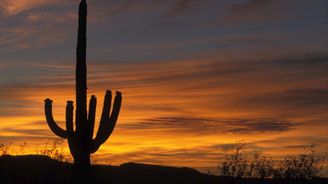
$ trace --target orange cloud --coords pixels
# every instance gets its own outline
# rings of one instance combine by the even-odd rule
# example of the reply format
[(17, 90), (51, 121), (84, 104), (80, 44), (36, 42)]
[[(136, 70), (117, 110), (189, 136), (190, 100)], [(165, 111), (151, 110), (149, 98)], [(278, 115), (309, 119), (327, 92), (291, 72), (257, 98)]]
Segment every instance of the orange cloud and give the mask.
[(6, 16), (9, 16), (14, 15), (19, 13), (33, 8), (51, 4), (63, 2), (62, 0), (32, 0), (34, 1), (28, 0), (2, 0), (0, 7), (3, 11)]
[[(98, 99), (96, 123), (101, 113), (104, 93), (106, 89), (121, 90), (123, 94), (123, 103), (122, 110), (117, 127), (107, 143), (103, 145), (95, 157), (103, 163), (119, 164), (123, 162), (131, 161), (180, 166), (200, 167), (215, 166), (218, 160), (223, 157), (225, 147), (232, 144), (237, 140), (246, 140), (254, 149), (258, 149), (277, 157), (287, 153), (297, 153), (302, 151), (301, 146), (315, 143), (323, 147), (327, 138), (325, 106), (327, 101), (324, 77), (327, 64), (325, 56), (297, 58), (282, 58), (278, 59), (257, 55), (257, 59), (249, 63), (226, 61), (221, 59), (213, 60), (184, 60), (160, 62), (126, 63), (112, 63), (108, 64), (104, 61), (90, 60), (88, 95), (95, 94)], [(1, 142), (19, 142), (24, 141), (31, 142), (30, 151), (33, 152), (32, 147), (43, 143), (47, 138), (55, 137), (48, 128), (43, 113), (43, 99), (48, 97), (54, 100), (53, 106), (55, 119), (64, 128), (66, 100), (75, 100), (74, 87), (74, 65), (62, 64), (57, 64), (54, 60), (52, 64), (33, 64), (33, 70), (37, 75), (31, 83), (16, 85), (2, 85), (0, 93), (0, 122)]]

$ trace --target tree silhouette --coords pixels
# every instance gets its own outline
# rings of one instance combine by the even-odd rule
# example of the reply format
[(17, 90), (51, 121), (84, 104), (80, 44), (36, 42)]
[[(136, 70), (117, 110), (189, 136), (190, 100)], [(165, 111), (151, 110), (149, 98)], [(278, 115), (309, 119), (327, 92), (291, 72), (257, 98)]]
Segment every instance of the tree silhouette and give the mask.
[(73, 118), (73, 113), (74, 109), (73, 105), (73, 101), (68, 101), (66, 108), (66, 130), (65, 130), (58, 126), (53, 117), (52, 112), (52, 102), (49, 98), (45, 100), (45, 113), (48, 124), (53, 133), (60, 137), (65, 138), (68, 140), (70, 151), (74, 159), (74, 165), (78, 168), (90, 168), (90, 154), (95, 153), (99, 148), (106, 141), (113, 131), (117, 121), (121, 107), (122, 97), (121, 93), (117, 91), (113, 105), (113, 109), (110, 115), (112, 99), (112, 91), (107, 90), (104, 100), (102, 115), (96, 137), (93, 136), (95, 120), (97, 98), (93, 94), (91, 97), (89, 107), (89, 113), (87, 113), (87, 78), (86, 55), (86, 38), (87, 16), (87, 7), (86, 0), (81, 0), (79, 7), (78, 40), (76, 54), (76, 101), (75, 124), (75, 129), (74, 131)]

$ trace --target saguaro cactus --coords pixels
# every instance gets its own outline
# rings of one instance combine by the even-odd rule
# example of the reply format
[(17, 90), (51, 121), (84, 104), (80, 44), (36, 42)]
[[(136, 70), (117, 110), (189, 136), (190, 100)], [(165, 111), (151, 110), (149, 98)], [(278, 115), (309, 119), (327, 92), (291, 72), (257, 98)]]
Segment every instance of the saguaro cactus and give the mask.
[(86, 0), (82, 0), (79, 7), (78, 41), (76, 55), (77, 58), (76, 63), (76, 102), (75, 125), (75, 129), (74, 131), (73, 118), (73, 113), (74, 109), (73, 105), (73, 101), (68, 101), (66, 109), (66, 130), (62, 129), (54, 120), (52, 113), (52, 102), (49, 98), (45, 100), (45, 113), (47, 122), (53, 133), (60, 137), (65, 138), (68, 140), (70, 151), (74, 159), (74, 165), (81, 167), (90, 167), (90, 154), (96, 152), (102, 144), (106, 141), (113, 131), (120, 112), (122, 97), (120, 92), (116, 92), (115, 100), (114, 100), (112, 112), (110, 114), (112, 99), (112, 95), (111, 91), (107, 90), (104, 100), (103, 110), (97, 133), (94, 139), (93, 134), (94, 130), (97, 98), (93, 95), (91, 97), (89, 105), (89, 113), (87, 113), (87, 79), (86, 56), (86, 36), (87, 14), (87, 7)]

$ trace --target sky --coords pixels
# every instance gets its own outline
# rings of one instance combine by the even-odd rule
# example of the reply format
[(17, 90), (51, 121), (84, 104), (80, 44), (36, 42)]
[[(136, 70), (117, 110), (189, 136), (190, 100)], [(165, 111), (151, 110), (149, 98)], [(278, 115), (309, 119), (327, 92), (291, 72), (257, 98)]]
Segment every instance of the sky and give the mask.
[[(215, 167), (236, 141), (245, 141), (250, 149), (261, 151), (278, 159), (287, 154), (296, 154), (304, 151), (304, 147), (315, 144), (320, 153), (328, 149), (328, 17), (328, 1), (324, 0), (168, 0), (88, 0), (88, 50), (87, 54), (88, 74), (88, 96), (95, 94), (98, 99), (97, 118), (98, 122), (106, 89), (119, 90), (123, 93), (123, 103), (117, 126), (112, 135), (93, 157), (97, 162), (116, 165), (127, 162), (138, 162), (176, 166), (185, 166), (197, 168)], [(0, 143), (18, 145), (26, 141), (26, 153), (33, 153), (35, 148), (56, 137), (49, 129), (44, 116), (43, 101), (47, 98), (53, 99), (54, 118), (64, 128), (66, 100), (75, 100), (75, 56), (78, 0), (0, 0)], [(65, 142), (64, 147), (65, 153), (69, 152)]]

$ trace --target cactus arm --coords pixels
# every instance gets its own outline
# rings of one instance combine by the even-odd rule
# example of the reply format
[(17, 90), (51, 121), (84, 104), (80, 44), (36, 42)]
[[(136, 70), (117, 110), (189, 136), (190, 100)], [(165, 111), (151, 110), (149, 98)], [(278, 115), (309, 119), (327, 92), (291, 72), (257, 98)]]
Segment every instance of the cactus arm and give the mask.
[[(108, 121), (109, 117), (110, 109), (111, 111), (112, 96), (112, 92), (109, 90), (107, 90), (105, 95), (103, 107), (102, 113), (99, 126), (97, 134), (98, 135), (100, 130), (102, 130), (106, 129), (106, 123), (102, 123), (100, 122), (104, 122)], [(97, 139), (99, 139), (99, 135), (98, 138), (96, 136), (96, 140)]]
[(111, 134), (115, 126), (120, 112), (122, 100), (122, 96), (121, 92), (117, 91), (116, 94), (115, 98), (112, 112), (110, 117), (109, 120), (112, 123), (109, 123), (109, 129), (111, 130), (108, 134), (105, 141), (104, 140), (104, 143)]
[(67, 101), (66, 112), (66, 129), (69, 135), (70, 133), (70, 135), (74, 132), (73, 123), (73, 112), (74, 110), (73, 101)]
[(92, 95), (90, 100), (89, 107), (88, 121), (89, 139), (92, 140), (93, 138), (93, 134), (95, 122), (96, 109), (97, 101), (96, 97), (93, 95)]
[(76, 158), (77, 152), (75, 152), (79, 149), (77, 149), (76, 138), (75, 131), (74, 133), (73, 116), (74, 110), (73, 101), (67, 101), (66, 112), (66, 127), (68, 134), (68, 138), (67, 138), (70, 151), (74, 159)]
[[(104, 101), (102, 114), (100, 122), (101, 121), (102, 123), (102, 121), (106, 121), (106, 119), (108, 119), (111, 108), (112, 98), (112, 92), (109, 90), (107, 90), (105, 96)], [(98, 128), (102, 128), (101, 126), (102, 126), (101, 124), (100, 127)]]
[(52, 113), (52, 100), (50, 100), (49, 98), (45, 100), (45, 113), (47, 122), (49, 126), (53, 133), (60, 137), (65, 138), (69, 137), (68, 136), (67, 132), (57, 125), (57, 124), (54, 120)]
[(109, 115), (109, 112), (105, 110), (109, 110), (110, 104), (109, 102), (111, 101), (109, 97), (111, 97), (111, 94), (108, 90), (105, 97), (103, 115), (101, 119), (98, 131), (95, 139), (93, 140), (91, 148), (91, 153), (92, 153), (96, 152), (99, 148), (108, 138), (112, 133), (116, 124), (119, 114), (121, 106), (122, 100), (122, 96), (120, 92), (117, 92), (114, 102), (113, 107), (112, 113), (111, 113), (110, 117), (104, 115)]

